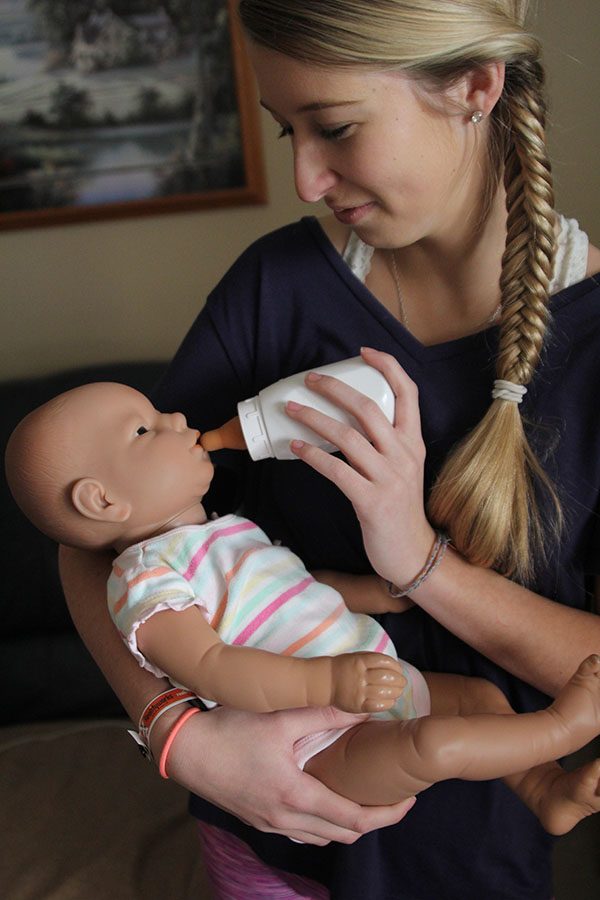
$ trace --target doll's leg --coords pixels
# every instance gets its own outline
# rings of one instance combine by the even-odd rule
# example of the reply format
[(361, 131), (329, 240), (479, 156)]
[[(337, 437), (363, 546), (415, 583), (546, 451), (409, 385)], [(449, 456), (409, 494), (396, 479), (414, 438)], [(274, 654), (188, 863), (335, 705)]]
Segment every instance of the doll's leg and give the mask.
[(537, 766), (523, 773), (505, 777), (504, 781), (520, 798), (537, 817), (547, 832), (558, 836), (568, 832), (585, 817), (600, 812), (600, 759), (596, 759), (569, 773), (556, 763), (549, 763)]
[[(504, 777), (504, 781), (520, 798), (538, 818), (545, 829), (555, 835), (565, 834), (585, 817), (600, 811), (600, 760), (595, 760), (573, 771), (566, 771), (554, 761), (535, 766), (522, 772)], [(470, 715), (474, 713), (489, 712), (506, 715), (514, 713), (504, 694), (492, 683), (483, 679), (435, 673), (423, 673), (430, 692), (433, 715)]]
[[(437, 715), (399, 722), (368, 721), (353, 728), (307, 763), (307, 770), (338, 792), (366, 805), (391, 803), (419, 792), (437, 781), (452, 778), (483, 780), (519, 773), (569, 753), (591, 740), (600, 730), (600, 657), (589, 657), (547, 710), (523, 715), (509, 714)], [(440, 708), (433, 697), (433, 708)]]

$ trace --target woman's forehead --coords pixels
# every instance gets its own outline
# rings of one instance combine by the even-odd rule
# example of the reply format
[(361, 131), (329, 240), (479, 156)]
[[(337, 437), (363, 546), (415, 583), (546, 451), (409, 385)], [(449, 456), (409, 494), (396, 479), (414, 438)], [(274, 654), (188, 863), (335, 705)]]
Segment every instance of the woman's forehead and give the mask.
[(250, 54), (257, 78), (261, 104), (271, 112), (292, 115), (335, 107), (349, 107), (374, 101), (380, 92), (400, 84), (406, 85), (409, 80), (407, 76), (397, 71), (377, 70), (361, 66), (347, 67), (329, 67), (319, 66), (289, 57), (258, 45), (253, 45)]

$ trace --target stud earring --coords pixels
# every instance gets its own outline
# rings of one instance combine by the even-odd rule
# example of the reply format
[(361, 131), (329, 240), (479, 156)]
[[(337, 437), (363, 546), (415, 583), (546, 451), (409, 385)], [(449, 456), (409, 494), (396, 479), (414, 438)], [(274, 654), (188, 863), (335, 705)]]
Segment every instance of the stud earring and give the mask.
[(480, 110), (476, 110), (471, 114), (470, 120), (473, 125), (477, 125), (481, 122), (484, 117), (484, 113)]

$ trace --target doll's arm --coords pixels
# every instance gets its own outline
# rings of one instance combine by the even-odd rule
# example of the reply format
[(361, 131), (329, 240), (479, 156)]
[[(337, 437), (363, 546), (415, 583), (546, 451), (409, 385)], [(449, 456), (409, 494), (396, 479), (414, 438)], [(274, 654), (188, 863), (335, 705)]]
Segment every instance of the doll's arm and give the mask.
[(415, 604), (408, 597), (402, 598), (392, 598), (388, 591), (386, 582), (379, 575), (358, 575), (329, 570), (317, 570), (310, 572), (318, 582), (329, 585), (340, 593), (348, 609), (353, 612), (372, 615), (390, 612), (404, 612)]
[(184, 685), (199, 696), (217, 701), (221, 705), (260, 712), (307, 706), (333, 706), (349, 712), (374, 712), (389, 708), (400, 695), (406, 683), (399, 666), (391, 657), (375, 653), (354, 653), (331, 657), (302, 658), (283, 656), (255, 648), (227, 645), (219, 637), (196, 606), (182, 611), (169, 610), (156, 613), (137, 629), (138, 645), (144, 656), (169, 675), (173, 681)]
[[(331, 728), (345, 728), (357, 724), (363, 718), (328, 707), (299, 709), (263, 715), (222, 708), (190, 719), (180, 731), (169, 753), (169, 776), (185, 788), (226, 810), (260, 830), (284, 834), (301, 841), (321, 845), (333, 840), (347, 844), (353, 843), (363, 834), (398, 822), (414, 802), (363, 808), (329, 790), (320, 782), (298, 768), (293, 752), (294, 743), (302, 736)], [(109, 616), (106, 600), (106, 580), (110, 571), (111, 557), (62, 547), (59, 552), (60, 572), (68, 607), (80, 634), (133, 721), (137, 722), (146, 704), (169, 685), (140, 667), (121, 639)], [(152, 730), (151, 741), (154, 758), (158, 760), (166, 737), (181, 713), (181, 706), (162, 715)]]

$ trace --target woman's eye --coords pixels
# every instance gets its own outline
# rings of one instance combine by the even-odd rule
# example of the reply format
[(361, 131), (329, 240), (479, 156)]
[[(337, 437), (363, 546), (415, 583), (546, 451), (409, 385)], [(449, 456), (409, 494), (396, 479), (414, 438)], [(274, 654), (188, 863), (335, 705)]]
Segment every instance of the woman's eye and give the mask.
[(321, 129), (321, 136), (327, 140), (337, 140), (343, 138), (350, 127), (350, 124), (346, 124), (332, 129)]
[(142, 436), (148, 433), (148, 429), (144, 426), (139, 426), (136, 431), (136, 435)]
[(278, 135), (278, 140), (289, 136), (293, 134), (293, 130), (291, 126), (283, 125), (280, 128)]

